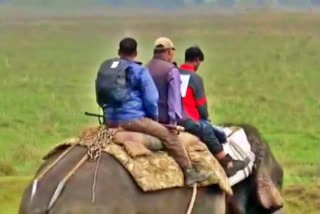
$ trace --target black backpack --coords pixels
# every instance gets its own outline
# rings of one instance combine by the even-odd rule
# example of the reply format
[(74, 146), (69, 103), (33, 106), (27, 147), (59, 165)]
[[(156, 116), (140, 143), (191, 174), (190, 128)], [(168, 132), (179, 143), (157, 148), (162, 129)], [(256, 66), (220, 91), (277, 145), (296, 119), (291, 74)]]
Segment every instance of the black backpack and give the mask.
[(106, 60), (100, 67), (97, 77), (96, 82), (96, 90), (97, 102), (100, 107), (104, 108), (108, 104), (112, 103), (114, 105), (121, 105), (125, 101), (128, 91), (126, 81), (126, 71), (129, 66), (129, 62), (126, 60), (116, 58), (114, 59)]

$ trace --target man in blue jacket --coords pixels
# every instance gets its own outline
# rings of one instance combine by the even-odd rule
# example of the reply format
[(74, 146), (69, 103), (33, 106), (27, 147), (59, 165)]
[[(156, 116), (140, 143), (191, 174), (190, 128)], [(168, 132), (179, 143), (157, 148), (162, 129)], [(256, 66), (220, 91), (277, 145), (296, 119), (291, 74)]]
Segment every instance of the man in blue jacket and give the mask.
[(196, 172), (192, 165), (182, 144), (178, 139), (177, 134), (171, 131), (156, 121), (158, 120), (158, 103), (159, 95), (156, 87), (148, 70), (139, 63), (135, 62), (135, 59), (137, 55), (137, 42), (131, 38), (126, 38), (120, 41), (118, 54), (119, 54), (121, 60), (125, 60), (127, 62), (128, 66), (126, 70), (126, 86), (128, 90), (126, 95), (120, 106), (118, 103), (111, 101), (102, 105), (104, 111), (106, 124), (112, 127), (121, 127), (129, 131), (141, 132), (159, 138), (163, 143), (169, 153), (176, 161), (183, 170), (185, 175), (185, 184), (190, 185), (207, 179), (211, 174), (203, 174)]

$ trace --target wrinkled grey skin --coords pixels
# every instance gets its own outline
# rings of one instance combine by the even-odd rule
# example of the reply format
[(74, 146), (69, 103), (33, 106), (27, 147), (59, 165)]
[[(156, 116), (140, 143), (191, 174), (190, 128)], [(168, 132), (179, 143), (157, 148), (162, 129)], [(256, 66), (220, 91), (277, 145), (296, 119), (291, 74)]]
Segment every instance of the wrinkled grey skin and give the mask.
[[(186, 188), (165, 190), (155, 192), (143, 193), (131, 178), (127, 172), (114, 158), (107, 154), (103, 154), (100, 164), (98, 175), (96, 190), (96, 201), (94, 205), (91, 203), (92, 197), (92, 188), (94, 171), (96, 164), (95, 162), (88, 162), (71, 178), (57, 202), (49, 213), (56, 214), (84, 214), (88, 213), (103, 214), (185, 214), (191, 197), (192, 191)], [(246, 125), (240, 125), (245, 130), (254, 152), (259, 159), (254, 174), (242, 182), (233, 187), (234, 196), (225, 198), (225, 194), (215, 187), (201, 188), (198, 189), (198, 194), (193, 214), (284, 214), (283, 211), (274, 212), (271, 210), (264, 210), (258, 201), (256, 193), (255, 176), (260, 169), (268, 172), (277, 186), (281, 189), (283, 173), (282, 169), (273, 156), (267, 144), (263, 143), (258, 132), (254, 127)], [(31, 183), (27, 188), (22, 199), (19, 214), (41, 214), (45, 213), (51, 197), (58, 183), (63, 177), (80, 159), (86, 151), (82, 148), (76, 148), (66, 157), (50, 172), (43, 179), (38, 186), (38, 190), (33, 200), (30, 202)], [(56, 154), (46, 161), (40, 169), (47, 165), (60, 154)]]
[[(83, 165), (67, 184), (61, 195), (49, 213), (56, 214), (156, 214), (182, 214), (186, 213), (192, 193), (191, 188), (177, 188), (154, 192), (143, 193), (135, 183), (127, 172), (114, 158), (107, 154), (103, 154), (100, 163), (96, 187), (96, 200), (94, 206), (92, 203), (92, 190), (94, 173), (96, 162), (88, 162)], [(63, 177), (76, 163), (87, 150), (83, 148), (77, 147), (66, 157), (50, 172), (43, 178), (39, 184), (37, 193), (32, 201), (30, 201), (31, 186), (30, 184), (24, 193), (20, 208), (20, 214), (44, 214), (55, 189), (58, 183)], [(193, 214), (225, 214), (225, 194), (215, 186), (208, 188), (199, 188), (196, 202)], [(56, 154), (43, 164), (46, 165), (58, 156)]]
[(227, 197), (227, 214), (285, 214), (283, 209), (277, 211), (269, 210), (264, 209), (260, 204), (257, 198), (256, 185), (256, 178), (257, 174), (263, 172), (270, 176), (273, 182), (278, 188), (280, 190), (282, 186), (283, 180), (283, 170), (279, 163), (275, 159), (267, 143), (263, 142), (257, 129), (252, 126), (244, 124), (238, 125), (245, 129), (244, 130), (246, 134), (251, 145), (253, 151), (256, 155), (256, 166), (252, 175), (242, 182), (238, 184), (233, 187), (234, 195), (231, 197)]

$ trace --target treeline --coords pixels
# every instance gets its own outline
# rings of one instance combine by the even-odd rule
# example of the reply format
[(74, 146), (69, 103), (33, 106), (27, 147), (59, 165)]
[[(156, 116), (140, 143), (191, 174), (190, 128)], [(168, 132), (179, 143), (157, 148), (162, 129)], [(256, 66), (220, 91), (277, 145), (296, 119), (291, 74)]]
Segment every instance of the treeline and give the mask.
[(316, 6), (320, 6), (320, 0), (0, 0), (0, 3), (10, 4), (25, 5), (46, 7), (55, 6), (71, 6), (94, 5), (104, 5), (118, 7), (144, 7), (167, 8), (178, 8), (195, 5), (215, 6), (230, 7), (242, 6), (253, 7), (287, 7), (306, 8)]

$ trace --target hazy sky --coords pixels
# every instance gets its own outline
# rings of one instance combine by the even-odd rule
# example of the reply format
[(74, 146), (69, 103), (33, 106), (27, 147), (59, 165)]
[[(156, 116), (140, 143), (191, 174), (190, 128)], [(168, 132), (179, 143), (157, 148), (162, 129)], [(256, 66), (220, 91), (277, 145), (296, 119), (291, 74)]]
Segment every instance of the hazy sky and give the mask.
[(119, 7), (124, 6), (145, 6), (149, 7), (170, 8), (177, 8), (185, 6), (200, 5), (202, 4), (216, 6), (235, 6), (239, 5), (250, 6), (276, 6), (299, 7), (308, 7), (316, 5), (320, 5), (320, 0), (160, 0), (99, 0), (0, 0), (0, 3), (9, 4), (13, 4), (34, 5), (38, 6), (77, 5), (85, 4), (88, 5), (110, 5)]

